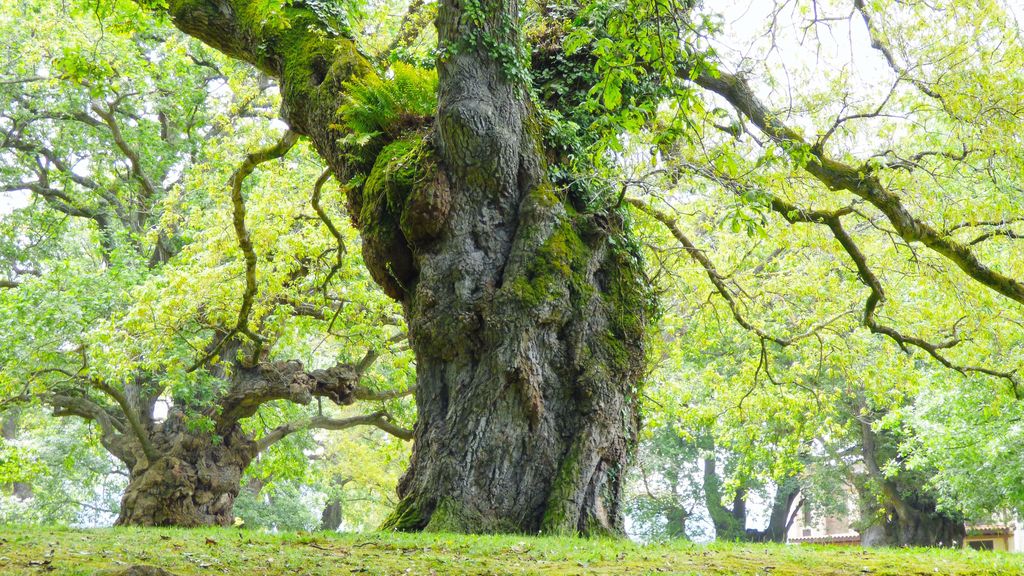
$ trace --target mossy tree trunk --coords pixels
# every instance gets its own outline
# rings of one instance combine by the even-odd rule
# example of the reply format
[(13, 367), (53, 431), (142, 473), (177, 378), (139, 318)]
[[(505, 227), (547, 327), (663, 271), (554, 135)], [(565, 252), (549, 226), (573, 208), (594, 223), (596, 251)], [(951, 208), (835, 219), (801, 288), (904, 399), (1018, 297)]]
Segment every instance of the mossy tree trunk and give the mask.
[(484, 17), (477, 21), (463, 13), (463, 3), (446, 1), (440, 3), (437, 25), (442, 50), (453, 54), (439, 62), (439, 107), (433, 144), (444, 174), (442, 191), (451, 207), (437, 240), (412, 247), (417, 274), (403, 295), (418, 371), (416, 436), (410, 467), (399, 484), (401, 503), (390, 525), (402, 529), (578, 533), (617, 532), (622, 528), (620, 498), (626, 462), (637, 435), (638, 415), (632, 398), (643, 369), (644, 289), (637, 259), (612, 246), (612, 235), (623, 233), (619, 221), (578, 213), (547, 180), (538, 124), (522, 84), (508, 77), (517, 62), (490, 56), (482, 45), (518, 47), (516, 2), (483, 2)]
[(935, 510), (918, 510), (911, 507), (901, 510), (890, 505), (883, 507), (883, 512), (879, 513), (877, 508), (865, 510), (873, 519), (871, 523), (861, 530), (861, 542), (863, 547), (961, 547), (966, 535), (966, 530), (963, 521), (951, 517)]
[(245, 21), (243, 2), (212, 0), (205, 2), (172, 2), (169, 10), (179, 28), (278, 77), (282, 81), (283, 115), (293, 129), (309, 137), (341, 183), (362, 173), (361, 186), (348, 188), (349, 210), (362, 235), (364, 259), (375, 280), (404, 306), (417, 362), (417, 421), (411, 465), (399, 484), (400, 505), (387, 525), (402, 530), (494, 531), (584, 533), (621, 532), (620, 501), (625, 468), (640, 424), (634, 393), (643, 372), (643, 340), (650, 300), (639, 257), (625, 248), (623, 220), (614, 213), (584, 214), (548, 181), (539, 125), (519, 72), (524, 65), (515, 0), (440, 1), (437, 22), (440, 43), (438, 111), (433, 127), (385, 142), (381, 137), (353, 153), (339, 145), (337, 110), (344, 101), (345, 82), (374, 71), (347, 38), (309, 32), (312, 13), (294, 5), (285, 12), (292, 21), (287, 29), (272, 31)]

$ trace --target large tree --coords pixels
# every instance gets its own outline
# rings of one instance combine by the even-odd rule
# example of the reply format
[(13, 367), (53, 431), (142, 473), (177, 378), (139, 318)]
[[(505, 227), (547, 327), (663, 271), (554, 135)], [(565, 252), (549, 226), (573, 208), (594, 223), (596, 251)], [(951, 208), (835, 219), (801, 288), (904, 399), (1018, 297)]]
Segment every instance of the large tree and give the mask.
[[(401, 370), (379, 369), (377, 361), (405, 339), (389, 305), (360, 288), (371, 283), (344, 245), (352, 229), (336, 225), (319, 200), (328, 178), (296, 145), (294, 132), (268, 131), (274, 84), (230, 63), (157, 22), (123, 13), (101, 21), (44, 4), (24, 6), (33, 13), (27, 25), (4, 18), (4, 31), (32, 49), (2, 54), (15, 77), (1, 86), (4, 110), (0, 148), (4, 192), (18, 192), (24, 204), (3, 221), (2, 269), (7, 276), (0, 299), (5, 332), (0, 369), (5, 396), (2, 409), (37, 401), (57, 416), (78, 417), (96, 425), (102, 445), (127, 468), (128, 480), (117, 520), (118, 524), (165, 525), (229, 524), (244, 470), (272, 446), (313, 430), (369, 425), (406, 439), (412, 434), (392, 421), (383, 404), (412, 394)], [(305, 193), (247, 220), (246, 207), (278, 199), (275, 194), (301, 186)], [(363, 413), (332, 413), (320, 400), (344, 407), (365, 399)], [(5, 418), (4, 437), (14, 434), (12, 411)], [(315, 339), (304, 336), (310, 323), (321, 330)], [(343, 296), (331, 283), (345, 279)], [(292, 152), (290, 162), (270, 162)], [(387, 378), (394, 388), (377, 391)]]
[[(272, 18), (247, 2), (170, 2), (166, 11), (181, 30), (280, 79), (283, 117), (295, 132), (307, 136), (340, 182), (347, 183), (350, 214), (361, 231), (365, 264), (386, 293), (403, 304), (416, 357), (418, 418), (411, 466), (398, 487), (402, 499), (389, 525), (401, 529), (597, 532), (621, 530), (620, 495), (624, 469), (639, 426), (634, 393), (643, 371), (643, 339), (650, 300), (639, 257), (631, 247), (619, 212), (588, 210), (584, 198), (575, 198), (551, 181), (540, 116), (531, 98), (518, 2), (440, 3), (438, 7), (437, 113), (420, 120), (400, 101), (397, 113), (365, 126), (373, 117), (339, 126), (338, 110), (350, 105), (353, 85), (379, 82), (378, 73), (349, 37), (324, 24), (319, 2), (277, 6)], [(368, 127), (356, 147), (344, 135)]]
[[(181, 30), (281, 80), (284, 118), (295, 131), (308, 137), (340, 181), (347, 183), (350, 213), (362, 232), (364, 258), (375, 280), (404, 307), (417, 360), (417, 428), (412, 463), (398, 490), (403, 498), (390, 525), (402, 529), (593, 531), (619, 528), (620, 475), (638, 428), (634, 390), (643, 371), (643, 344), (650, 292), (617, 203), (593, 203), (586, 168), (599, 173), (598, 160), (580, 161), (572, 144), (567, 155), (544, 132), (543, 114), (552, 110), (574, 120), (600, 109), (590, 127), (607, 150), (622, 146), (624, 130), (647, 135), (687, 178), (706, 179), (795, 226), (820, 226), (854, 267), (854, 279), (869, 289), (859, 320), (868, 329), (963, 373), (979, 372), (1017, 384), (1013, 370), (972, 364), (950, 355), (963, 337), (934, 341), (902, 331), (878, 315), (888, 293), (850, 222), (869, 223), (916, 255), (923, 249), (961, 285), (966, 278), (1013, 302), (1024, 302), (1024, 288), (1008, 269), (987, 262), (984, 241), (1016, 237), (1004, 212), (995, 222), (967, 217), (944, 226), (911, 205), (914, 181), (929, 164), (950, 177), (972, 168), (988, 169), (966, 185), (996, 189), (1012, 174), (1012, 160), (992, 149), (977, 153), (978, 138), (1002, 136), (1005, 123), (990, 123), (987, 133), (970, 129), (979, 116), (964, 82), (924, 77), (904, 65), (875, 19), (882, 7), (850, 6), (896, 78), (891, 97), (862, 112), (838, 112), (816, 138), (806, 138), (760, 98), (747, 76), (718, 69), (702, 55), (703, 21), (693, 18), (694, 3), (595, 2), (562, 11), (542, 8), (537, 15), (546, 31), (531, 40), (533, 65), (528, 64), (517, 1), (439, 2), (437, 113), (422, 119), (399, 105), (392, 116), (373, 122), (353, 111), (352, 91), (381, 75), (344, 32), (325, 26), (320, 2), (269, 6), (226, 0), (168, 3), (167, 13)], [(857, 119), (897, 115), (960, 131), (964, 145), (908, 143), (860, 162), (847, 145), (840, 156), (830, 149)], [(775, 334), (747, 318), (726, 278), (667, 215), (639, 199), (629, 203), (666, 225), (705, 272), (739, 323), (760, 337), (761, 347), (787, 347), (837, 321), (835, 317), (787, 334)], [(532, 101), (530, 82), (545, 79), (567, 61), (591, 73), (600, 101), (583, 106), (570, 75), (553, 94), (541, 85)], [(735, 115), (719, 140), (705, 134), (718, 123), (694, 121), (709, 108), (697, 95), (703, 92), (730, 105)], [(981, 26), (995, 34), (1007, 34), (1005, 14), (994, 5)], [(1005, 98), (1005, 85), (982, 82), (985, 102)], [(676, 112), (656, 132), (644, 131), (662, 121), (658, 105), (667, 101)], [(961, 239), (962, 232), (981, 226), (992, 231), (976, 239)], [(545, 48), (564, 45), (572, 55), (546, 58)], [(893, 18), (898, 25), (921, 16), (912, 12)], [(706, 146), (678, 150), (697, 136)], [(849, 319), (848, 305), (839, 307), (837, 318)], [(997, 56), (1019, 57), (1001, 47)], [(816, 110), (810, 122), (831, 111)]]
[[(418, 418), (410, 467), (399, 486), (400, 502), (388, 525), (400, 529), (595, 533), (620, 530), (622, 474), (639, 428), (638, 403), (655, 290), (682, 276), (681, 291), (711, 292), (713, 313), (722, 313), (743, 330), (718, 358), (708, 356), (675, 375), (728, 379), (739, 407), (777, 389), (782, 428), (799, 430), (835, 416), (820, 406), (840, 406), (821, 385), (860, 377), (875, 406), (899, 407), (879, 374), (905, 376), (925, 358), (956, 373), (999, 381), (1017, 394), (1023, 285), (1017, 277), (1020, 161), (1015, 74), (995, 74), (1023, 61), (1012, 17), (994, 0), (982, 10), (951, 0), (941, 6), (945, 27), (971, 31), (968, 42), (948, 42), (949, 30), (925, 26), (932, 7), (896, 2), (782, 2), (766, 15), (765, 54), (776, 54), (787, 30), (778, 24), (787, 5), (805, 9), (804, 32), (844, 24), (873, 56), (885, 81), (802, 66), (826, 82), (807, 81), (783, 100), (770, 92), (802, 59), (734, 63), (713, 38), (720, 33), (714, 14), (692, 1), (608, 0), (526, 7), (513, 0), (440, 1), (436, 7), (436, 74), (392, 62), (392, 48), (413, 39), (433, 4), (411, 1), (394, 44), (368, 57), (338, 3), (319, 1), (172, 0), (145, 4), (165, 14), (180, 30), (277, 80), (282, 95), (281, 116), (293, 132), (306, 137), (343, 187), (369, 274), (403, 309), (416, 362)], [(207, 327), (196, 370), (221, 378), (216, 357), (243, 358), (232, 374), (259, 376), (266, 335), (259, 330), (262, 308), (253, 316), (255, 262), (239, 186), (258, 161), (291, 145), (291, 136), (245, 162), (232, 179), (235, 228), (247, 282), (233, 323)], [(677, 347), (713, 347), (716, 330), (684, 321), (663, 325), (665, 339)], [(631, 210), (657, 264), (675, 258), (672, 272), (647, 280)], [(751, 441), (748, 447), (792, 459), (804, 441)], [(670, 292), (666, 309), (688, 297)]]

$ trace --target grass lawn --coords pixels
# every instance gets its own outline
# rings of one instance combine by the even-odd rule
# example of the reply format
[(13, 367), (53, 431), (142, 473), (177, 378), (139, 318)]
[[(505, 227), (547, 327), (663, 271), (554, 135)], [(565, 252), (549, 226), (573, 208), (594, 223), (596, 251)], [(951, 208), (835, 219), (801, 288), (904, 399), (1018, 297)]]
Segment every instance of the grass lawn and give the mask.
[(1024, 574), (1024, 555), (956, 550), (901, 550), (867, 551), (859, 548), (736, 544), (697, 545), (684, 543), (641, 546), (626, 541), (514, 536), (468, 536), (441, 534), (324, 534), (294, 533), (272, 534), (236, 529), (85, 529), (0, 527), (0, 572), (3, 576), (53, 574), (69, 575), (118, 574), (133, 565), (157, 566), (177, 575), (326, 575), (373, 574), (404, 575), (532, 574), (555, 575), (616, 574), (737, 575), (929, 575), (938, 574), (981, 575)]

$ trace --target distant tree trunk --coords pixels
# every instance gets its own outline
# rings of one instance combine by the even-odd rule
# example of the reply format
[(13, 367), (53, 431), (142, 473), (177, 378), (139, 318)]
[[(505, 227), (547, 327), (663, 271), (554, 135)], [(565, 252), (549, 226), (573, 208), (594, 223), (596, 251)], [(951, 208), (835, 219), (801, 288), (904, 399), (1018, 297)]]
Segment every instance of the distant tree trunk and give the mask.
[[(213, 430), (193, 430), (187, 425), (182, 405), (172, 406), (164, 422), (153, 420), (154, 405), (164, 388), (152, 383), (127, 384), (122, 391), (98, 379), (90, 382), (112, 398), (118, 407), (104, 406), (82, 395), (50, 394), (46, 399), (56, 416), (76, 416), (96, 423), (102, 432), (101, 444), (127, 466), (130, 480), (122, 499), (117, 525), (167, 526), (230, 525), (234, 520), (232, 509), (241, 487), (242, 473), (255, 456), (293, 433), (314, 428), (340, 430), (368, 424), (405, 439), (413, 435), (390, 422), (383, 412), (340, 418), (305, 416), (270, 429), (255, 439), (244, 431), (239, 422), (256, 414), (260, 406), (273, 400), (308, 406), (314, 398), (326, 398), (338, 405), (351, 405), (359, 397), (380, 398), (358, 387), (360, 372), (351, 364), (339, 364), (329, 368), (307, 371), (299, 361), (260, 362), (250, 367), (237, 362), (230, 372), (230, 380), (214, 405), (191, 406), (190, 411), (208, 416), (213, 425)], [(236, 357), (229, 342), (225, 357)], [(249, 488), (258, 492), (263, 486), (256, 482)], [(228, 374), (215, 374), (226, 379)]]
[(860, 495), (863, 528), (860, 532), (862, 547), (961, 547), (966, 535), (966, 527), (961, 517), (938, 511), (935, 499), (926, 492), (925, 479), (918, 474), (904, 472), (894, 478), (885, 475), (878, 466), (879, 454), (892, 451), (892, 438), (882, 437), (871, 428), (870, 422), (861, 422), (864, 461), (867, 475), (856, 487)]
[(746, 529), (747, 517), (746, 497), (748, 492), (742, 487), (736, 490), (731, 509), (722, 504), (721, 480), (717, 473), (716, 459), (712, 457), (704, 460), (703, 485), (706, 505), (716, 531), (716, 539), (727, 541), (772, 542), (785, 542), (790, 524), (790, 512), (799, 492), (799, 484), (792, 478), (780, 482), (776, 488), (768, 524), (764, 530)]
[(167, 420), (155, 425), (151, 439), (160, 456), (151, 462), (144, 456), (140, 456), (129, 467), (129, 483), (122, 498), (120, 513), (116, 521), (116, 525), (155, 526), (180, 526), (231, 525), (234, 519), (232, 509), (240, 488), (243, 471), (256, 454), (256, 444), (237, 427), (225, 434), (221, 442), (214, 442), (210, 434), (188, 432), (179, 412), (172, 411)]
[(757, 530), (748, 532), (749, 539), (753, 541), (782, 543), (786, 541), (792, 518), (791, 512), (799, 494), (799, 485), (795, 478), (788, 478), (777, 485), (771, 508), (768, 524), (764, 530)]
[[(0, 423), (0, 433), (5, 441), (13, 441), (17, 439), (20, 419), (20, 412), (16, 409), (12, 409), (5, 414), (2, 423)], [(24, 482), (13, 482), (8, 485), (12, 495), (20, 499), (27, 499), (33, 497), (33, 489), (31, 484)]]
[(934, 503), (917, 502), (915, 507), (903, 503), (897, 505), (891, 503), (883, 504), (883, 512), (879, 514), (877, 500), (875, 506), (862, 506), (862, 512), (870, 523), (861, 530), (861, 542), (863, 547), (960, 547), (966, 536), (966, 529), (963, 520), (934, 510)]
[(349, 483), (351, 479), (338, 476), (333, 479), (332, 486), (328, 489), (331, 494), (326, 504), (321, 516), (320, 531), (337, 531), (340, 527), (343, 521), (343, 500), (341, 492), (345, 485)]
[(704, 501), (715, 530), (717, 540), (728, 541), (742, 541), (747, 539), (746, 526), (746, 519), (745, 492), (742, 488), (737, 490), (733, 500), (732, 508), (726, 507), (722, 502), (723, 496), (720, 477), (717, 472), (717, 462), (715, 456), (704, 458), (703, 483)]
[(341, 526), (343, 519), (343, 509), (341, 497), (334, 497), (328, 501), (321, 515), (320, 531), (337, 531)]
[(673, 505), (666, 509), (665, 513), (666, 525), (665, 535), (669, 538), (674, 539), (688, 539), (689, 537), (686, 532), (687, 525), (686, 524), (690, 516), (689, 511), (677, 505)]

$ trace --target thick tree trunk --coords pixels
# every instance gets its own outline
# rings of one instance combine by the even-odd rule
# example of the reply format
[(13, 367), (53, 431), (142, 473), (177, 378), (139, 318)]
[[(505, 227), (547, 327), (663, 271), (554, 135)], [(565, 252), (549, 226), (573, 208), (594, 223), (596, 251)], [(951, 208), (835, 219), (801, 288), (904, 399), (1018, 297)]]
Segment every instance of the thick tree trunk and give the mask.
[(689, 537), (686, 531), (687, 527), (687, 521), (690, 517), (690, 512), (680, 506), (672, 505), (666, 509), (664, 513), (666, 522), (666, 527), (665, 532), (667, 537), (671, 539), (688, 539)]
[(748, 516), (746, 504), (747, 488), (742, 486), (736, 490), (731, 509), (722, 504), (722, 482), (717, 472), (717, 463), (714, 457), (704, 458), (703, 477), (703, 488), (706, 506), (716, 532), (716, 539), (726, 541), (771, 542), (785, 542), (790, 522), (790, 511), (799, 491), (799, 484), (792, 478), (783, 481), (777, 485), (771, 506), (768, 524), (764, 530), (748, 529), (746, 525)]
[(234, 519), (232, 508), (240, 488), (242, 472), (256, 454), (256, 445), (236, 427), (224, 436), (221, 441), (215, 441), (209, 433), (189, 433), (178, 412), (172, 412), (166, 421), (153, 427), (152, 441), (160, 456), (152, 462), (140, 455), (130, 467), (130, 480), (122, 499), (117, 525), (153, 526), (184, 526), (231, 525)]
[(342, 526), (344, 509), (342, 491), (345, 485), (352, 481), (351, 479), (339, 476), (335, 476), (332, 482), (332, 485), (328, 491), (329, 497), (321, 516), (321, 521), (319, 529), (322, 531), (337, 531)]
[(410, 467), (399, 484), (400, 503), (388, 526), (403, 530), (554, 532), (621, 532), (620, 498), (625, 467), (639, 427), (635, 390), (644, 370), (643, 340), (651, 299), (639, 256), (630, 248), (622, 217), (613, 209), (590, 214), (548, 181), (540, 127), (525, 86), (527, 58), (521, 49), (519, 7), (515, 0), (441, 1), (438, 8), (439, 62), (439, 111), (431, 133), (388, 134), (356, 150), (346, 148), (336, 128), (348, 81), (375, 72), (348, 39), (315, 33), (316, 15), (295, 4), (289, 12), (291, 26), (270, 31), (249, 21), (231, 0), (196, 2), (172, 0), (168, 9), (180, 29), (281, 79), (284, 117), (294, 130), (309, 137), (340, 183), (346, 183), (350, 213), (360, 230), (365, 264), (385, 292), (403, 303), (417, 363), (417, 423)]
[(871, 524), (861, 530), (861, 542), (863, 547), (960, 547), (966, 536), (965, 524), (962, 520), (936, 511), (932, 505), (921, 510), (906, 505), (898, 507), (887, 506), (884, 514), (877, 514), (877, 508), (864, 511), (870, 514)]
[(764, 530), (754, 530), (748, 531), (748, 539), (757, 542), (771, 542), (782, 543), (786, 541), (791, 522), (793, 505), (799, 494), (799, 485), (795, 478), (790, 478), (780, 482), (777, 486), (769, 517), (769, 522)]
[(738, 489), (733, 500), (733, 505), (731, 509), (722, 504), (722, 483), (717, 471), (717, 462), (715, 456), (704, 458), (702, 481), (705, 504), (715, 530), (717, 540), (726, 541), (742, 541), (747, 539), (746, 521), (745, 490)]
[(402, 501), (388, 525), (400, 530), (491, 531), (582, 533), (622, 532), (620, 501), (624, 471), (639, 426), (633, 391), (642, 374), (646, 295), (638, 260), (609, 239), (623, 231), (616, 216), (578, 213), (547, 181), (538, 124), (522, 86), (506, 77), (507, 67), (466, 43), (480, 35), (518, 46), (516, 2), (484, 2), (484, 22), (463, 17), (459, 2), (445, 1), (439, 6), (438, 29), (442, 48), (455, 53), (439, 62), (440, 88), (435, 149), (440, 160), (439, 173), (423, 180), (434, 183), (435, 206), (451, 206), (436, 237), (428, 243), (410, 241), (413, 272), (402, 283), (412, 345), (417, 355), (417, 426), (410, 467), (398, 486)]

